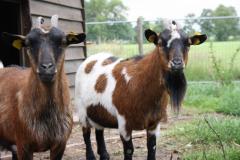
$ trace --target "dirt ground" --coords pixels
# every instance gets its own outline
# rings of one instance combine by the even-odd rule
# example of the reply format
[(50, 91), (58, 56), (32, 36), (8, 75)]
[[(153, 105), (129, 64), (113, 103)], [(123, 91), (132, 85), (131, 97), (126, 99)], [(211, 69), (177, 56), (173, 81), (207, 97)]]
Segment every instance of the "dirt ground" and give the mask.
[[(70, 138), (67, 145), (64, 155), (63, 160), (85, 160), (85, 145), (82, 138), (81, 127), (77, 124), (75, 124)], [(176, 149), (176, 147), (174, 147), (176, 139), (173, 140), (171, 137), (163, 136), (158, 137), (157, 148), (157, 152), (156, 154), (157, 160), (180, 160), (181, 155)], [(113, 129), (105, 129), (105, 138), (108, 151), (112, 160), (122, 160), (123, 158), (122, 144), (117, 130)], [(134, 153), (133, 160), (142, 160), (146, 159), (147, 155), (146, 139), (146, 135), (145, 131), (134, 131), (133, 134)], [(177, 122), (181, 122), (188, 121), (193, 119), (193, 115), (189, 114), (183, 114), (185, 115), (178, 116), (177, 120), (172, 116), (169, 117), (168, 122), (161, 125), (161, 132), (165, 132), (168, 128), (172, 126)], [(45, 152), (41, 153), (34, 154), (34, 160), (49, 160), (49, 152)], [(96, 152), (96, 147), (95, 134), (93, 129), (92, 132), (92, 143), (95, 154), (98, 160), (98, 156)], [(10, 160), (11, 156), (9, 152), (1, 152), (2, 160)]]

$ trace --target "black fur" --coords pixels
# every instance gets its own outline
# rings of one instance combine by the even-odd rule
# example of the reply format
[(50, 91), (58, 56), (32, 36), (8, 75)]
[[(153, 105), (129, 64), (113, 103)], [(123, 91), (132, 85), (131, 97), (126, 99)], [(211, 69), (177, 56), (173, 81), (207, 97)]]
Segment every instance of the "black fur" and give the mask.
[(128, 58), (127, 58), (123, 60), (120, 61), (122, 62), (130, 60), (134, 60), (135, 62), (139, 61), (144, 58), (144, 55), (135, 55), (135, 56)]
[(170, 96), (171, 105), (173, 109), (179, 111), (180, 108), (184, 97), (186, 92), (187, 86), (187, 82), (185, 77), (184, 72), (180, 71), (178, 72), (168, 72), (165, 78), (166, 83)]
[(156, 135), (150, 135), (148, 132), (147, 137), (147, 144), (148, 152), (148, 156), (147, 160), (156, 160)]
[(124, 154), (124, 160), (132, 160), (132, 156), (134, 152), (134, 149), (132, 141), (132, 136), (129, 141), (125, 141), (125, 140), (121, 135), (120, 137), (123, 144)]
[(118, 57), (116, 57), (112, 56), (107, 59), (110, 60), (112, 62), (114, 62), (118, 60)]

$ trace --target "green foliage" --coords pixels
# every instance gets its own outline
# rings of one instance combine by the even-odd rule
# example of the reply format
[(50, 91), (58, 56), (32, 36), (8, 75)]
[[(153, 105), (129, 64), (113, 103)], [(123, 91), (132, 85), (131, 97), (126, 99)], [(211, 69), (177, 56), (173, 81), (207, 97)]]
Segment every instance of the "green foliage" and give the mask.
[[(200, 151), (197, 152), (195, 151), (191, 153), (188, 153), (184, 154), (184, 156), (183, 160), (201, 160), (205, 159), (210, 160), (224, 160), (222, 155), (221, 151), (217, 150), (219, 149), (213, 148), (215, 149), (211, 148), (210, 149), (206, 149), (207, 151), (207, 153), (204, 153)], [(240, 151), (239, 149), (235, 147), (236, 148), (232, 147), (227, 147), (226, 150), (227, 154), (227, 158), (225, 159), (230, 160), (239, 160), (240, 158)]]
[[(90, 1), (86, 1), (85, 5), (86, 11), (86, 18), (88, 22), (93, 22), (112, 21), (122, 21), (127, 20), (126, 15), (127, 7), (123, 5), (122, 1), (120, 0), (88, 0)], [(132, 24), (126, 23), (122, 24), (104, 24), (88, 25), (87, 28), (87, 40), (98, 41), (99, 44), (102, 41), (117, 39), (129, 40), (133, 36), (134, 32), (131, 25)]]
[[(235, 36), (239, 34), (239, 19), (237, 18), (235, 18), (230, 19), (226, 19), (206, 20), (201, 20), (200, 19), (199, 24), (203, 33), (207, 34), (210, 38), (210, 36), (214, 36), (217, 41), (225, 41), (229, 39), (229, 37), (237, 37)], [(215, 10), (208, 9), (204, 9), (201, 14), (201, 16), (205, 17), (220, 16), (237, 16), (237, 13), (234, 7), (227, 7), (223, 5), (219, 5)]]
[[(225, 85), (231, 85), (233, 80), (234, 80), (234, 71), (233, 73), (234, 67), (234, 63), (236, 60), (236, 58), (240, 50), (240, 47), (237, 48), (235, 52), (230, 59), (230, 63), (228, 64), (227, 69), (225, 65), (224, 68), (221, 64), (221, 60), (217, 59), (214, 53), (213, 48), (213, 44), (214, 43), (210, 42), (210, 56), (213, 70), (214, 78), (216, 81), (220, 82), (220, 84), (224, 86)], [(223, 71), (226, 70), (226, 72)]]
[(216, 108), (216, 111), (219, 112), (226, 114), (238, 116), (240, 116), (240, 102), (239, 97), (240, 91), (240, 87), (233, 86), (223, 87), (222, 92), (221, 99), (219, 99), (219, 107)]
[(220, 88), (216, 84), (202, 83), (191, 83), (187, 85), (189, 86), (188, 87), (185, 99), (184, 100), (184, 106), (197, 108), (200, 112), (210, 112), (215, 111), (219, 104), (219, 100), (221, 96), (221, 92)]
[[(200, 19), (199, 24), (201, 26), (201, 30), (203, 34), (204, 33), (208, 35), (208, 37), (210, 37), (214, 36), (214, 24), (210, 21), (212, 20), (201, 20)], [(202, 13), (201, 13), (200, 17), (211, 17), (213, 15), (213, 11), (210, 9), (203, 9)]]
[(220, 112), (225, 114), (232, 115), (240, 116), (240, 103), (239, 99), (240, 87), (239, 83), (234, 84), (225, 86), (220, 85), (217, 83), (195, 83), (191, 84), (191, 82), (188, 86), (187, 93), (184, 102), (184, 106), (193, 108), (197, 108), (199, 112), (214, 112), (212, 111)]
[(195, 31), (193, 27), (195, 23), (196, 25), (197, 21), (196, 19), (191, 19), (194, 18), (195, 18), (195, 14), (191, 13), (187, 15), (186, 18), (188, 19), (185, 20), (183, 30), (189, 35), (193, 35)]
[(240, 157), (240, 151), (239, 149), (240, 139), (239, 135), (240, 131), (240, 119), (231, 117), (224, 117), (220, 115), (213, 116), (207, 117), (196, 120), (190, 123), (185, 124), (181, 125), (177, 125), (173, 130), (168, 133), (171, 137), (171, 135), (178, 138), (178, 143), (185, 144), (187, 145), (183, 146), (183, 144), (180, 149), (183, 154), (183, 159), (190, 160), (194, 159), (199, 160), (205, 159), (210, 160), (223, 160), (225, 155), (227, 160), (238, 160)]

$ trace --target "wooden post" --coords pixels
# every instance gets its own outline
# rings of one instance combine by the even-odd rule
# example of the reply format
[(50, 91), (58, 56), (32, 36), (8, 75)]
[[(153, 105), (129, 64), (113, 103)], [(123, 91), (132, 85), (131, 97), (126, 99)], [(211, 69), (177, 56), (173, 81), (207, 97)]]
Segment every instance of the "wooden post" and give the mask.
[(137, 41), (138, 45), (139, 53), (141, 55), (143, 55), (143, 21), (142, 17), (139, 17), (137, 20), (137, 39), (138, 43)]

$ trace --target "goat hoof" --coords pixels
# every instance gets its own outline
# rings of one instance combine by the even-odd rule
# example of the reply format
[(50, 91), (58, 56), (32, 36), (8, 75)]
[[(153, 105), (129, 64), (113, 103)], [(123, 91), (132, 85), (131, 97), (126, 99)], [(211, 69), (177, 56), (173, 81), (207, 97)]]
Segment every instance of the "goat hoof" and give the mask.
[(101, 155), (100, 156), (100, 160), (109, 160), (110, 158), (109, 154), (107, 152)]
[(90, 155), (86, 157), (86, 160), (96, 160), (95, 156), (94, 155)]
[(156, 160), (155, 156), (148, 156), (147, 160)]
[(124, 160), (132, 160), (132, 156), (124, 156)]
[(87, 157), (87, 160), (96, 160), (95, 156), (93, 157)]

